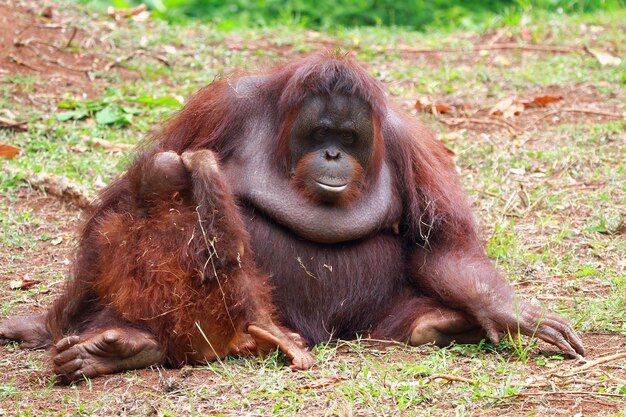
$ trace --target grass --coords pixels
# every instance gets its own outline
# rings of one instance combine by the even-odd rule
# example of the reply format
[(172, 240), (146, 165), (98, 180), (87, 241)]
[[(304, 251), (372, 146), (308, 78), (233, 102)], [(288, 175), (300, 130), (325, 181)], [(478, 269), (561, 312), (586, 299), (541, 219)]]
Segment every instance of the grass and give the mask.
[[(85, 186), (93, 194), (122, 172), (133, 154), (92, 146), (91, 138), (134, 145), (176, 111), (181, 100), (202, 85), (235, 68), (250, 70), (305, 53), (336, 47), (355, 51), (373, 75), (384, 82), (392, 99), (411, 112), (417, 96), (428, 95), (448, 103), (468, 103), (479, 116), (508, 96), (530, 98), (545, 94), (563, 95), (563, 100), (548, 109), (576, 107), (620, 114), (626, 110), (625, 65), (603, 68), (592, 56), (581, 53), (560, 54), (513, 51), (472, 52), (468, 46), (496, 39), (521, 43), (526, 30), (534, 43), (576, 47), (584, 45), (624, 57), (623, 37), (626, 10), (582, 16), (552, 16), (527, 23), (479, 27), (472, 32), (434, 30), (425, 34), (379, 27), (312, 32), (293, 25), (222, 31), (213, 26), (190, 23), (176, 26), (159, 21), (114, 23), (106, 17), (61, 3), (57, 12), (90, 31), (93, 43), (74, 42), (73, 51), (98, 54), (108, 62), (129, 55), (120, 68), (92, 73), (99, 93), (88, 98), (71, 91), (47, 91), (45, 74), (0, 74), (0, 109), (9, 109), (21, 120), (29, 121), (29, 131), (20, 133), (0, 128), (0, 143), (21, 147), (20, 157), (0, 162), (11, 171), (0, 170), (0, 281), (0, 311), (4, 314), (39, 312), (59, 293), (71, 259), (79, 211), (30, 187), (21, 180), (33, 171), (63, 175)], [(569, 379), (561, 376), (578, 366), (544, 344), (514, 338), (499, 345), (454, 345), (449, 348), (385, 346), (369, 341), (327, 343), (313, 348), (319, 364), (309, 372), (293, 373), (283, 367), (283, 358), (277, 354), (264, 359), (231, 358), (203, 367), (174, 370), (156, 368), (96, 379), (71, 387), (53, 386), (45, 354), (8, 347), (0, 356), (0, 411), (21, 415), (377, 415), (435, 416), (508, 415), (626, 415), (623, 403), (626, 392), (624, 361), (600, 365)], [(625, 120), (586, 114), (559, 113), (534, 125), (533, 121), (547, 110), (528, 109), (513, 120), (521, 129), (514, 134), (489, 123), (449, 126), (426, 114), (416, 115), (439, 132), (443, 141), (457, 154), (457, 166), (483, 228), (487, 250), (521, 296), (563, 314), (583, 333), (591, 359), (626, 350), (626, 241), (623, 228), (626, 210)], [(99, 123), (96, 114), (107, 106), (133, 109), (127, 122)], [(401, 52), (397, 46), (438, 48), (461, 46), (468, 49), (458, 53), (418, 54)], [(25, 290), (10, 290), (9, 281), (26, 277), (42, 282)], [(65, 119), (61, 113), (85, 109), (83, 119)]]

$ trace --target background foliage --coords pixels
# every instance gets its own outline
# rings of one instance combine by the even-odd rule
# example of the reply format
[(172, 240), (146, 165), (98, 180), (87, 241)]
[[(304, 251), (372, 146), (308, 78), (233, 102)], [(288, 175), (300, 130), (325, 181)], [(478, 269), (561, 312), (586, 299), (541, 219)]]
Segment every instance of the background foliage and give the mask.
[[(496, 19), (509, 24), (517, 22), (523, 14), (544, 12), (569, 13), (583, 13), (601, 10), (613, 10), (625, 7), (626, 0), (340, 0), (230, 0), (145, 0), (145, 2), (156, 15), (171, 21), (183, 20), (191, 17), (214, 21), (223, 28), (256, 25), (265, 25), (277, 22), (292, 23), (307, 27), (326, 28), (337, 26), (360, 26), (383, 25), (400, 26), (422, 30), (433, 26), (440, 27), (472, 27), (475, 23)], [(129, 7), (139, 4), (141, 0), (76, 0), (82, 3), (100, 6)]]

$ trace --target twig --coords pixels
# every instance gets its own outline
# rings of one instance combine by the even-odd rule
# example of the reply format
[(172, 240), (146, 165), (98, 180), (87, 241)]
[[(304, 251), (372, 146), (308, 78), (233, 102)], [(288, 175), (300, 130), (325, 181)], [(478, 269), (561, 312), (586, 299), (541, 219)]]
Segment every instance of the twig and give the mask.
[[(45, 44), (52, 46), (58, 49), (57, 45), (50, 44), (45, 42), (32, 39), (22, 42), (20, 39), (22, 34), (31, 28), (50, 29), (54, 30), (61, 29), (66, 29), (67, 27), (66, 25), (56, 24), (50, 24), (46, 25), (28, 25), (24, 27), (19, 31), (15, 34), (13, 44), (14, 42), (14, 46), (18, 47), (25, 44), (24, 42), (34, 42)], [(74, 37), (76, 33), (76, 27), (71, 27), (74, 31), (71, 37), (69, 42), (67, 44), (69, 47), (69, 44)]]
[(580, 372), (588, 369), (597, 365), (621, 359), (626, 358), (626, 352), (621, 352), (619, 353), (602, 357), (596, 359), (588, 362), (578, 367), (573, 369), (568, 373), (562, 376), (567, 377), (572, 376)]
[(450, 381), (459, 382), (463, 382), (467, 383), (476, 384), (476, 381), (472, 379), (448, 374), (434, 374), (424, 378), (423, 380), (426, 384), (437, 379), (442, 379)]
[(67, 42), (66, 43), (65, 47), (68, 48), (72, 45), (71, 44), (75, 37), (78, 31), (76, 27), (72, 26), (72, 32)]
[(540, 121), (546, 118), (559, 113), (566, 112), (574, 112), (591, 114), (604, 116), (618, 119), (623, 118), (623, 115), (607, 112), (596, 110), (577, 108), (564, 108), (562, 109), (557, 109), (549, 112), (543, 115), (536, 119), (533, 123), (535, 125)]
[(468, 47), (455, 47), (433, 48), (422, 48), (406, 46), (398, 46), (397, 49), (402, 52), (415, 53), (437, 53), (460, 52), (487, 50), (514, 50), (537, 51), (545, 52), (568, 53), (580, 53), (584, 52), (583, 47), (563, 47), (548, 45), (522, 44), (513, 43), (497, 43), (493, 44), (484, 44), (472, 45)]
[(126, 55), (122, 56), (121, 56), (117, 58), (113, 61), (107, 64), (104, 68), (105, 72), (111, 70), (114, 66), (118, 65), (123, 62), (129, 60), (135, 56), (136, 55), (141, 54), (141, 51), (134, 51)]
[(81, 68), (79, 67), (75, 67), (64, 63), (59, 59), (51, 59), (47, 57), (43, 56), (42, 57), (45, 61), (50, 63), (55, 64), (60, 67), (65, 69), (86, 74), (95, 69), (96, 68), (90, 67)]
[(517, 126), (511, 122), (505, 120), (495, 119), (482, 119), (472, 118), (456, 119), (448, 120), (442, 117), (436, 118), (441, 122), (449, 126), (458, 126), (465, 123), (484, 124), (494, 125), (505, 128), (513, 135), (519, 134), (519, 130)]
[(506, 395), (502, 397), (497, 397), (500, 398), (523, 397), (539, 396), (552, 395), (581, 395), (600, 396), (622, 398), (626, 398), (626, 394), (607, 393), (587, 391), (542, 391), (538, 392), (521, 392), (516, 394), (512, 394)]
[(109, 71), (114, 67), (128, 60), (129, 60), (138, 55), (144, 55), (152, 58), (161, 62), (166, 66), (170, 66), (169, 60), (163, 56), (151, 54), (145, 51), (141, 50), (136, 50), (126, 55), (119, 57), (113, 61), (107, 64), (104, 68), (105, 71)]
[(535, 297), (540, 300), (555, 301), (573, 301), (574, 299), (573, 297), (565, 296), (544, 295), (536, 295)]
[(0, 116), (0, 127), (3, 128), (9, 128), (20, 131), (27, 131), (28, 129), (27, 122), (18, 122), (14, 120), (6, 118)]
[(42, 71), (41, 70), (37, 68), (18, 57), (17, 57), (13, 54), (9, 54), (9, 56), (8, 57), (16, 63), (16, 64), (24, 66), (38, 72)]

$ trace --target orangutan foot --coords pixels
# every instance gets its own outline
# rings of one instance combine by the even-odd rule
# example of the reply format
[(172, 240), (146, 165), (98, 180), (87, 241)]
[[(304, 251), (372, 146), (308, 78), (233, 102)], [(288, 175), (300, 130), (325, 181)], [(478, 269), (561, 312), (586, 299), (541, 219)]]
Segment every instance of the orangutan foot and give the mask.
[(116, 328), (102, 331), (94, 334), (70, 336), (60, 340), (54, 347), (52, 360), (55, 373), (66, 383), (74, 382), (87, 377), (91, 378), (101, 375), (146, 367), (162, 363), (164, 359), (164, 354), (153, 336), (145, 331), (132, 328)]
[(471, 322), (463, 315), (455, 311), (442, 308), (433, 308), (415, 320), (413, 326), (410, 337), (410, 344), (416, 346), (429, 343), (433, 343), (438, 346), (447, 346), (454, 342), (457, 343), (476, 343), (486, 337), (486, 332), (476, 323)]
[(34, 349), (45, 348), (49, 346), (51, 342), (51, 336), (46, 326), (46, 314), (38, 314), (40, 315), (18, 316), (3, 319), (0, 322), (0, 345), (5, 345), (13, 341), (20, 342), (23, 349)]
[(269, 324), (249, 324), (247, 331), (255, 340), (258, 346), (261, 350), (269, 348), (272, 349), (278, 347), (290, 360), (290, 368), (296, 370), (306, 370), (313, 366), (315, 362), (314, 356), (301, 345), (302, 338), (296, 333), (291, 332), (287, 334), (278, 327), (271, 323)]

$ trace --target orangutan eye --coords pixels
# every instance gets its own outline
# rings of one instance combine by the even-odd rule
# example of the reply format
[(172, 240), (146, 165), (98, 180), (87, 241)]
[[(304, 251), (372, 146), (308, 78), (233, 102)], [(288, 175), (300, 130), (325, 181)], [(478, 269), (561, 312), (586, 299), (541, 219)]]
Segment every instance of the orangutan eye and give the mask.
[(353, 132), (349, 131), (343, 131), (341, 135), (342, 139), (342, 143), (346, 145), (352, 145), (356, 140), (356, 136)]

